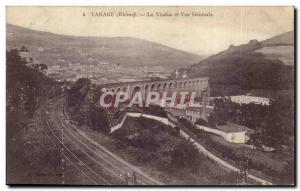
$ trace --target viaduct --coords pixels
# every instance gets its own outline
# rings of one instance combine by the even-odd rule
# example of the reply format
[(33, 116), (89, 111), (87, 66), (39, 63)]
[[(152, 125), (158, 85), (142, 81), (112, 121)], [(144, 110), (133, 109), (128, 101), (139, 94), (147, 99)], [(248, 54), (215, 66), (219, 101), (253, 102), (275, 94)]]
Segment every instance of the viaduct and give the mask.
[(189, 92), (193, 91), (196, 92), (196, 97), (202, 97), (204, 96), (209, 97), (209, 81), (208, 77), (199, 77), (197, 78), (174, 79), (163, 80), (149, 81), (140, 81), (121, 83), (109, 84), (105, 84), (107, 85), (103, 86), (102, 91), (111, 92), (112, 94), (116, 94), (118, 92), (126, 92), (130, 94), (128, 95), (132, 95), (136, 92), (141, 92), (144, 98), (148, 92), (175, 92), (173, 91), (182, 92)]

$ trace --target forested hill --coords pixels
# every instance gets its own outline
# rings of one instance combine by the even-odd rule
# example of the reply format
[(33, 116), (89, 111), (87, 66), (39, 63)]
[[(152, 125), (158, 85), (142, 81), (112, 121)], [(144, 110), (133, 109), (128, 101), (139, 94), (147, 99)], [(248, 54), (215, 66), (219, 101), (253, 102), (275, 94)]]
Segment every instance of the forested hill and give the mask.
[(7, 52), (6, 75), (6, 110), (7, 118), (8, 138), (19, 131), (23, 128), (24, 122), (31, 117), (39, 103), (47, 99), (47, 97), (58, 94), (60, 90), (60, 86), (58, 83), (47, 77), (40, 71), (26, 66), (26, 62), (19, 56), (17, 48)]

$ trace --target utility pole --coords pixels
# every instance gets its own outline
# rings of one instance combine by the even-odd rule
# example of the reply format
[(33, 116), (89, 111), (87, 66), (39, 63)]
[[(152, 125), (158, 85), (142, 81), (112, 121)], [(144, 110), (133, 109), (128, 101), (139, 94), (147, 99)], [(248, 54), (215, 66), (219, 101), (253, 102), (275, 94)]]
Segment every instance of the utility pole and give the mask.
[(124, 176), (125, 177), (125, 181), (126, 185), (129, 185), (129, 178), (128, 173), (125, 173)]
[(134, 171), (132, 174), (133, 180), (133, 184), (136, 185), (137, 185), (137, 180), (136, 173)]
[(247, 185), (248, 183), (248, 170), (249, 158), (248, 158), (249, 156), (249, 152), (247, 151), (243, 151), (241, 162), (241, 169), (240, 174), (242, 178), (242, 184), (243, 184)]
[(124, 173), (124, 176), (126, 185), (137, 185), (137, 179), (136, 172), (133, 171), (132, 173), (127, 172), (129, 173)]

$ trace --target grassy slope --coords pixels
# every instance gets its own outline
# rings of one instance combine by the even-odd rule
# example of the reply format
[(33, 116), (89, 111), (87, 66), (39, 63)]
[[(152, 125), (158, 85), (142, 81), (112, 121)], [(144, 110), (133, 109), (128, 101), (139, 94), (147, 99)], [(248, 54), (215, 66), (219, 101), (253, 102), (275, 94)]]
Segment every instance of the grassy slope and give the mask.
[[(116, 141), (114, 151), (115, 151), (124, 158), (132, 163), (137, 165), (153, 176), (168, 184), (173, 185), (179, 184), (180, 185), (190, 184), (194, 185), (201, 184), (199, 185), (216, 184), (235, 184), (237, 176), (226, 171), (209, 159), (199, 153), (196, 149), (189, 152), (185, 152), (188, 147), (192, 147), (189, 142), (175, 135), (175, 131), (172, 128), (145, 118), (128, 118), (123, 127), (115, 132), (113, 135)], [(179, 155), (173, 156), (175, 147), (178, 147), (184, 150)], [(186, 166), (181, 164), (185, 160)], [(173, 157), (177, 157), (175, 161)]]
[[(293, 43), (292, 32), (260, 42), (256, 41), (250, 41), (249, 43), (238, 46), (233, 46), (221, 52), (202, 60), (197, 64), (191, 66), (185, 69), (191, 77), (192, 76), (209, 76), (211, 85), (213, 91), (221, 88), (225, 86), (227, 88), (231, 86), (238, 89), (248, 90), (253, 89), (268, 89), (275, 90), (293, 88)], [(284, 49), (287, 51), (280, 51)], [(283, 49), (282, 46), (286, 46)]]
[(265, 46), (283, 45), (294, 45), (294, 31), (290, 31), (285, 33), (284, 33), (271, 38), (267, 39), (263, 41), (260, 42)]
[(274, 37), (263, 41), (261, 42), (264, 47), (261, 49), (257, 50), (257, 52), (260, 52), (264, 54), (268, 59), (275, 60), (277, 59), (283, 62), (284, 64), (293, 66), (294, 64), (294, 35), (293, 31), (291, 31)]

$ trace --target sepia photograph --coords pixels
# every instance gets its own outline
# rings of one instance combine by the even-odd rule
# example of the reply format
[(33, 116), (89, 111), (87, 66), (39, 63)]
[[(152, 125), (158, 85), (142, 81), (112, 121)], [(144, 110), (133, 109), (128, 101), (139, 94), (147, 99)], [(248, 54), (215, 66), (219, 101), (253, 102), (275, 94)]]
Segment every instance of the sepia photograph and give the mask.
[(241, 186), (296, 186), (295, 82), (295, 7), (291, 6), (6, 6), (6, 181), (6, 185), (111, 186)]

